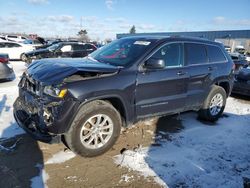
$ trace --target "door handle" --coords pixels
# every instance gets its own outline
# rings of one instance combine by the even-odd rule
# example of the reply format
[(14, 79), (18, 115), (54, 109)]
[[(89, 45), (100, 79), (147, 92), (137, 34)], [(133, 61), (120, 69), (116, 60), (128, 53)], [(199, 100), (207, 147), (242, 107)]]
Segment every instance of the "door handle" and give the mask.
[(186, 74), (186, 72), (184, 72), (180, 71), (176, 73), (178, 74), (176, 75), (181, 76)]
[(214, 68), (212, 67), (208, 67), (209, 72), (210, 71), (214, 70)]

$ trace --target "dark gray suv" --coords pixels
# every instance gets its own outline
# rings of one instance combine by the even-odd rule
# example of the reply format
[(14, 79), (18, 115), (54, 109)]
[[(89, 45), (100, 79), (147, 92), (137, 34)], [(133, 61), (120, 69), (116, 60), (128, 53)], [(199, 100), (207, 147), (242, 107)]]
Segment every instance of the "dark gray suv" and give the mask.
[(198, 111), (199, 117), (209, 121), (216, 121), (222, 114), (226, 103), (226, 99), (230, 94), (232, 88), (234, 65), (232, 61), (221, 44), (203, 39), (178, 37), (157, 37), (140, 36), (119, 39), (105, 46), (82, 59), (47, 59), (34, 61), (23, 75), (19, 85), (19, 96), (14, 105), (14, 116), (19, 125), (39, 141), (50, 142), (63, 140), (70, 149), (79, 155), (89, 157), (99, 155), (110, 149), (120, 135), (121, 126), (125, 127), (137, 121), (148, 117), (179, 113), (184, 111), (193, 110)]

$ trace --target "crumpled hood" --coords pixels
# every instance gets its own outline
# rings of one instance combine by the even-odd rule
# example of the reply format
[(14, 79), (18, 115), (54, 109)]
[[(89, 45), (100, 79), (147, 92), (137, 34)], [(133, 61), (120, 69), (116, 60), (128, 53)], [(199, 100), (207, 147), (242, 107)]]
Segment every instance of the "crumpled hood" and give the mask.
[(64, 78), (68, 77), (76, 73), (82, 72), (103, 73), (114, 73), (118, 71), (119, 67), (114, 66), (102, 63), (92, 60), (88, 58), (57, 58), (51, 59), (53, 58), (49, 59), (43, 59), (35, 61), (28, 67), (28, 71), (27, 71), (29, 76), (38, 81), (43, 83), (45, 85), (54, 85), (58, 84), (62, 82)]

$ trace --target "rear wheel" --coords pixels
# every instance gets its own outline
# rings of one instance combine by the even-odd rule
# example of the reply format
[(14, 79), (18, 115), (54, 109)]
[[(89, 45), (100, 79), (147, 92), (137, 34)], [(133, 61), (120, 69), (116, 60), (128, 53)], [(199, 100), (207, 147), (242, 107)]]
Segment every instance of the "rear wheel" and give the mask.
[(217, 121), (218, 119), (222, 114), (224, 110), (226, 104), (226, 100), (227, 96), (225, 91), (222, 87), (214, 85), (211, 90), (204, 103), (202, 107), (199, 111), (199, 117), (205, 120), (212, 121)]
[(82, 156), (87, 157), (91, 157), (99, 155), (105, 152), (110, 149), (118, 138), (120, 134), (121, 126), (121, 118), (119, 112), (109, 103), (104, 101), (98, 100), (99, 101), (94, 101), (87, 104), (83, 106), (83, 107), (78, 113), (73, 122), (69, 132), (65, 136), (65, 140), (69, 148), (74, 152)]

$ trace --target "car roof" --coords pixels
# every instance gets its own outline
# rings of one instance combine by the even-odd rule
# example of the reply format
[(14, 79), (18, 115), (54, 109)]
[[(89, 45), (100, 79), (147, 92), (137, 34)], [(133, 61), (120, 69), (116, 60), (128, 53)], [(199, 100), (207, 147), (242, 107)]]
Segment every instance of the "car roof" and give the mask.
[(169, 36), (153, 35), (140, 35), (136, 36), (128, 36), (120, 39), (127, 39), (132, 38), (130, 39), (147, 40), (154, 40), (171, 41), (180, 41), (193, 42), (197, 42), (211, 44), (219, 45), (221, 46), (222, 44), (210, 40), (205, 38), (192, 37), (182, 36)]
[(90, 43), (76, 42), (65, 41), (63, 41), (56, 44), (92, 44)]

